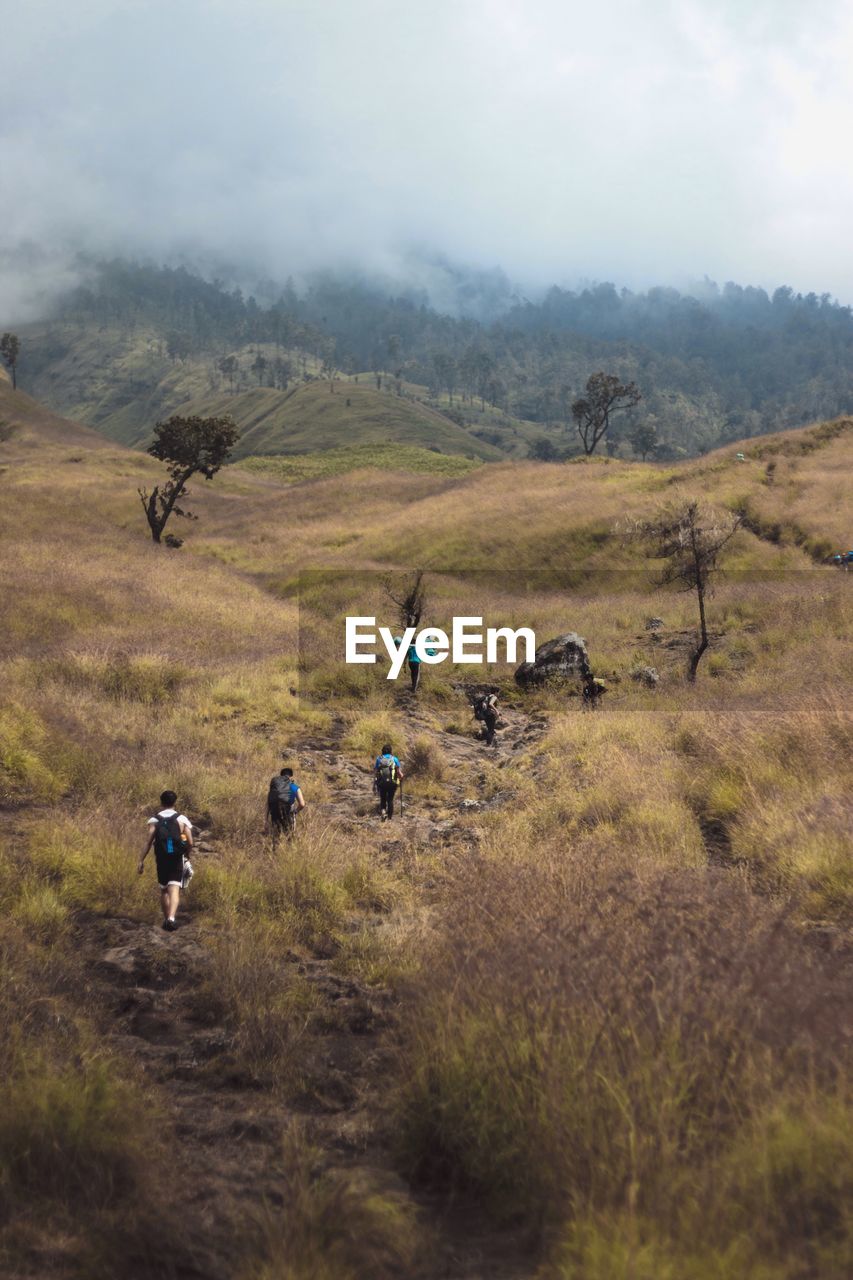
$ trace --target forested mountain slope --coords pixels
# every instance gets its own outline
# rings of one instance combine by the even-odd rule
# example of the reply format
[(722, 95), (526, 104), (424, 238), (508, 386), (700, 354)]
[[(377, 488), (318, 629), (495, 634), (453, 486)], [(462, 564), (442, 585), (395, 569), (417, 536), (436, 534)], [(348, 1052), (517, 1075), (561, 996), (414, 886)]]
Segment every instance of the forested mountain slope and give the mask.
[(260, 281), (252, 295), (179, 269), (144, 267), (121, 261), (87, 265), (87, 284), (66, 295), (51, 320), (22, 330), (21, 385), (50, 404), (125, 441), (140, 440), (158, 418), (202, 397), (260, 389), (287, 390), (296, 382), (328, 375), (368, 379), (385, 394), (421, 399), (505, 454), (578, 450), (570, 409), (591, 373), (602, 369), (637, 383), (643, 398), (637, 409), (614, 424), (609, 446), (616, 455), (632, 456), (631, 438), (640, 422), (654, 429), (661, 459), (703, 452), (721, 443), (847, 413), (853, 405), (853, 319), (848, 309), (823, 296), (705, 283), (689, 296), (666, 288), (635, 294), (604, 283), (576, 291), (553, 288), (537, 302), (504, 293), (490, 299), (492, 314), (480, 319), (439, 314), (415, 291), (392, 295), (365, 281), (322, 275), (297, 288)]

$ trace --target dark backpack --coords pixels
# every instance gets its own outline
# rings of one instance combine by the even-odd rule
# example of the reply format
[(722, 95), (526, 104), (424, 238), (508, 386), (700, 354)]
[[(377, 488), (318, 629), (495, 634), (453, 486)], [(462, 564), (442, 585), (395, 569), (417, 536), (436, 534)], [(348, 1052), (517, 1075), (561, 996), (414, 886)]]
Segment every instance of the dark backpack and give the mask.
[(377, 775), (379, 782), (388, 785), (397, 783), (397, 772), (396, 765), (392, 756), (380, 756), (377, 768)]
[(497, 717), (497, 697), (493, 694), (479, 696), (474, 705), (474, 714), (476, 719), (483, 722), (487, 717), (487, 713), (492, 713)]
[(290, 777), (279, 775), (271, 779), (268, 796), (268, 809), (274, 815), (286, 815), (290, 813), (295, 802), (298, 789), (298, 784)]
[(154, 842), (155, 854), (164, 855), (172, 855), (182, 853), (184, 845), (181, 836), (181, 827), (176, 813), (167, 817), (158, 814)]

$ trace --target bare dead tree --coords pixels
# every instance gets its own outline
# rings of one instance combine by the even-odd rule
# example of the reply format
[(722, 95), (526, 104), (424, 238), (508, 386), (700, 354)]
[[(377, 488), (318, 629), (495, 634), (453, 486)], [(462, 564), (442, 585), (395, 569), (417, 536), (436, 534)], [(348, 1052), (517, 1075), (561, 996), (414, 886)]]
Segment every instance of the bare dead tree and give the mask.
[(666, 562), (658, 578), (658, 585), (676, 585), (680, 590), (696, 592), (699, 617), (699, 634), (689, 659), (687, 677), (690, 682), (695, 682), (699, 662), (710, 644), (707, 625), (706, 601), (711, 594), (712, 575), (717, 571), (720, 553), (743, 523), (743, 515), (731, 513), (723, 515), (692, 499), (683, 505), (661, 511), (655, 519), (637, 525), (633, 530), (649, 543), (652, 555)]
[(384, 583), (386, 594), (397, 608), (400, 622), (404, 629), (411, 627), (418, 627), (426, 606), (426, 598), (424, 584), (425, 570), (419, 569), (405, 581), (402, 587), (395, 588), (391, 579)]

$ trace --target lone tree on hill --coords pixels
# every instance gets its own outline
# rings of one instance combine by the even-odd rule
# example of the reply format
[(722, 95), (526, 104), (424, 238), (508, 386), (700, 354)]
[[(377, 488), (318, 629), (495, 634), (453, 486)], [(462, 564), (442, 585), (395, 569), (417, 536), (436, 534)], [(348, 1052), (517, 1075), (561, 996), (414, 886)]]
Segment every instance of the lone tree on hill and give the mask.
[(729, 513), (724, 516), (692, 499), (682, 506), (663, 511), (653, 520), (637, 526), (637, 530), (650, 544), (652, 555), (666, 561), (658, 580), (659, 585), (677, 584), (680, 590), (696, 592), (699, 615), (699, 633), (697, 642), (690, 655), (687, 673), (688, 681), (695, 682), (699, 663), (709, 644), (706, 613), (706, 599), (711, 593), (711, 578), (718, 568), (718, 556), (743, 522), (743, 515)]
[[(227, 459), (239, 436), (239, 429), (229, 416), (203, 419), (197, 416), (185, 417), (175, 415), (155, 425), (154, 440), (148, 449), (149, 454), (167, 464), (169, 479), (162, 486), (155, 486), (150, 494), (142, 488), (138, 491), (154, 541), (160, 544), (165, 525), (172, 513), (192, 519), (197, 517), (176, 504), (188, 493), (186, 486), (192, 475), (200, 473), (210, 480)], [(169, 535), (166, 542), (179, 547), (182, 541)]]
[(573, 402), (571, 412), (587, 456), (591, 456), (609, 428), (612, 416), (617, 412), (627, 410), (638, 404), (642, 397), (635, 383), (622, 384), (617, 376), (599, 372), (592, 375), (587, 382), (584, 396)]
[(0, 339), (0, 355), (11, 372), (13, 389), (16, 389), (16, 367), (20, 349), (20, 341), (16, 334), (5, 332)]

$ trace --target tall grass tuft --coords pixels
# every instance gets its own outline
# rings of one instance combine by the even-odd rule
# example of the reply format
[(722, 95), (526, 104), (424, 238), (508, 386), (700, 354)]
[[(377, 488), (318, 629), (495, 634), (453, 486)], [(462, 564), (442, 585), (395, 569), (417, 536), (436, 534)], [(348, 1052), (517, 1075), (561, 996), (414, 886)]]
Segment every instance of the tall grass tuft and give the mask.
[(262, 1223), (263, 1239), (258, 1259), (242, 1273), (241, 1280), (394, 1280), (421, 1275), (423, 1238), (413, 1204), (403, 1190), (366, 1171), (324, 1172), (317, 1155), (295, 1128), (286, 1137), (284, 1155), (287, 1183), (282, 1210), (268, 1211)]
[[(554, 1239), (577, 1221), (615, 1214), (653, 1223), (658, 1234), (675, 1233), (708, 1173), (742, 1138), (742, 1127), (815, 1080), (838, 1085), (844, 1033), (837, 1020), (845, 989), (835, 968), (809, 951), (777, 908), (757, 901), (730, 876), (688, 872), (602, 873), (584, 882), (562, 880), (541, 868), (468, 864), (458, 870), (446, 900), (447, 932), (428, 962), (404, 1024), (397, 1103), (401, 1158), (412, 1175), (435, 1186), (476, 1194), (498, 1220), (518, 1223), (540, 1240)], [(840, 1203), (832, 1162), (815, 1154), (824, 1140), (801, 1130), (802, 1152), (811, 1151), (815, 1194)], [(715, 1201), (712, 1229), (736, 1236), (743, 1193), (732, 1189)]]

